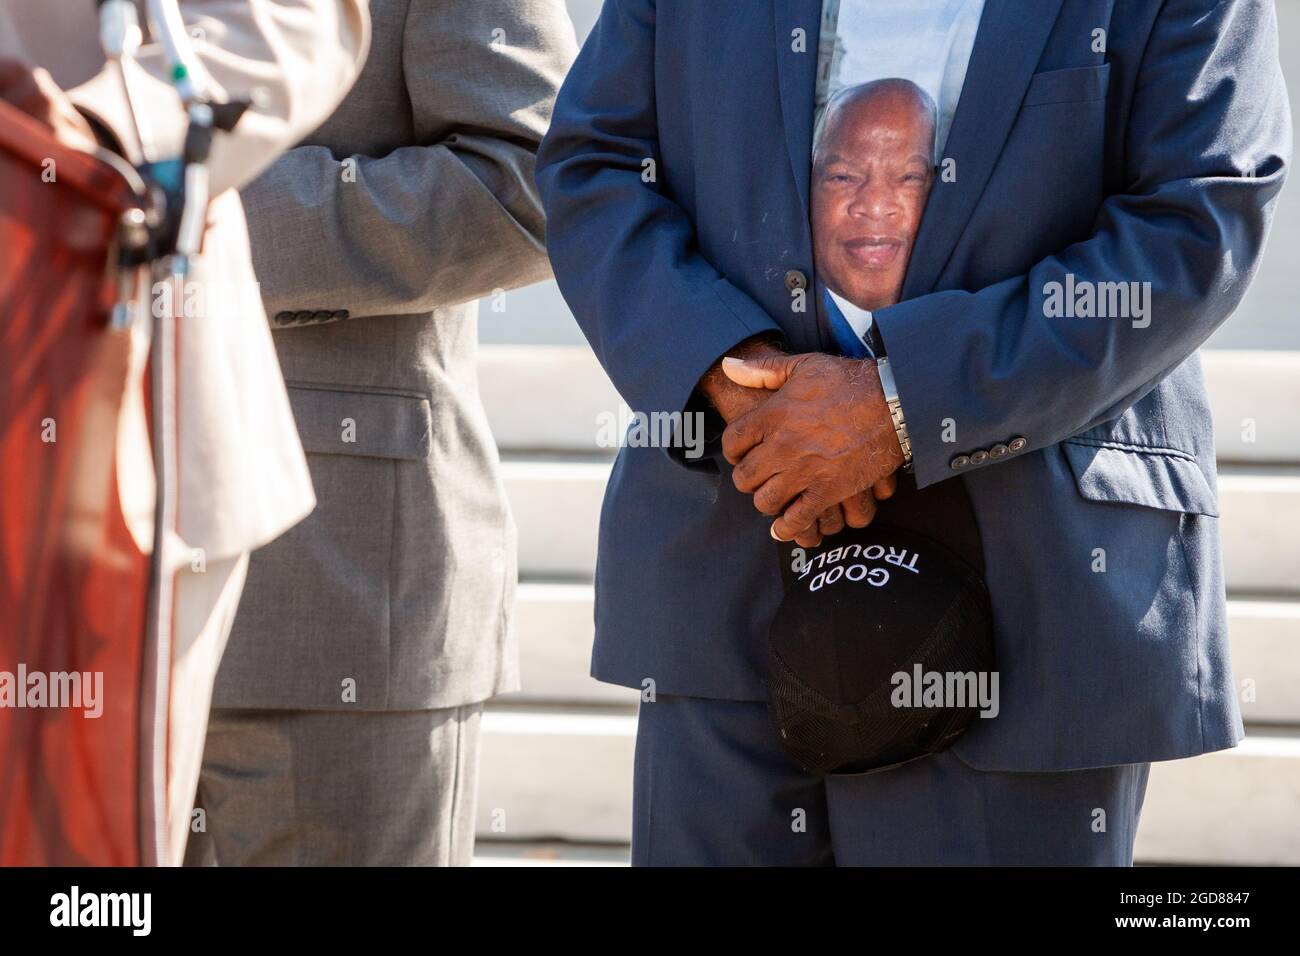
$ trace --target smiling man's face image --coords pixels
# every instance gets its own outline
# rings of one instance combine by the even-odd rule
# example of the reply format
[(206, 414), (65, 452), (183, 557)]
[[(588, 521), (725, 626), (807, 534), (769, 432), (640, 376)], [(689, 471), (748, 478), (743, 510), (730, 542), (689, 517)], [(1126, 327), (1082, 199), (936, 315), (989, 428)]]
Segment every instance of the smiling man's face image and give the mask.
[(812, 188), (812, 220), (816, 269), (830, 289), (862, 309), (875, 310), (897, 302), (926, 199), (933, 180), (935, 104), (921, 88), (904, 79), (887, 79), (848, 88), (836, 94), (829, 102), (813, 157)]

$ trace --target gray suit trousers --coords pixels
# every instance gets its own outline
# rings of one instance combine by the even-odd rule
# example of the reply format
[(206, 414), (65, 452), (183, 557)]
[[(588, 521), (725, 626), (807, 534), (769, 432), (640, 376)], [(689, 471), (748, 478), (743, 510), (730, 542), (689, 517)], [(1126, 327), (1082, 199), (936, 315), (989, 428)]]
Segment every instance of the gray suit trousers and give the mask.
[(1131, 865), (1134, 842), (1150, 765), (1145, 763), (1062, 772), (1008, 772), (975, 770), (949, 750), (885, 771), (868, 775), (815, 777), (804, 773), (782, 752), (765, 703), (660, 695), (654, 703), (641, 704), (636, 741), (632, 865), (852, 866)]
[(185, 865), (390, 865), (469, 865), (473, 851), (481, 704), (444, 709), (408, 711), (297, 711), (216, 709), (212, 712), (196, 802), (205, 831), (191, 832)]

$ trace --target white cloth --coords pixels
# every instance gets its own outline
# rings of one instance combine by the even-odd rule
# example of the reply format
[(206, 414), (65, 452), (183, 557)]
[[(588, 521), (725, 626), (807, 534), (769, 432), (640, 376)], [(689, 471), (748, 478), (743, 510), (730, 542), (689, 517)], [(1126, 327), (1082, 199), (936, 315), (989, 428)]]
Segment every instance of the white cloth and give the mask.
[(819, 112), (826, 101), (841, 88), (893, 77), (911, 80), (927, 92), (937, 105), (936, 156), (940, 157), (959, 101), (985, 0), (824, 0), (819, 55), (817, 108)]
[(195, 720), (193, 715), (201, 712), (206, 719), (212, 698), (213, 678), (225, 648), (245, 580), (249, 557), (247, 552), (214, 561), (201, 568), (185, 567), (176, 572), (174, 605), (173, 652), (170, 692), (174, 704), (169, 708), (167, 744), (169, 774), (166, 782), (165, 841), (161, 865), (179, 866), (183, 862), (206, 741), (207, 720)]

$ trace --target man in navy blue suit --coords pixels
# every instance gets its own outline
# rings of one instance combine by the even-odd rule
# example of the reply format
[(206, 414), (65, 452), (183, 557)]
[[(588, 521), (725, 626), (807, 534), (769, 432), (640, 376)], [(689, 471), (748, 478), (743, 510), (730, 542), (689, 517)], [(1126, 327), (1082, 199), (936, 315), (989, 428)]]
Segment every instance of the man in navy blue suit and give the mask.
[[(1196, 350), (1240, 302), (1257, 264), (1291, 151), (1289, 111), (1278, 63), (1273, 5), (1263, 0), (792, 0), (707, 4), (681, 0), (609, 0), (563, 89), (537, 165), (556, 280), (609, 376), (634, 410), (701, 414), (709, 426), (708, 455), (689, 459), (680, 448), (623, 448), (612, 473), (601, 522), (593, 675), (643, 690), (636, 754), (633, 854), (635, 863), (1128, 864), (1150, 764), (1235, 746), (1243, 734), (1228, 657), (1212, 429)], [(784, 758), (765, 709), (765, 635), (782, 592), (772, 537), (812, 544), (843, 526), (865, 524), (899, 472), (919, 489), (961, 481), (978, 521), (993, 612), (1000, 687), (998, 718), (978, 722), (948, 750), (877, 775), (812, 777)], [(811, 221), (814, 118), (835, 87), (887, 77), (915, 81), (936, 104), (936, 167), (896, 303), (838, 305), (815, 261)], [(886, 233), (864, 231), (881, 259)]]

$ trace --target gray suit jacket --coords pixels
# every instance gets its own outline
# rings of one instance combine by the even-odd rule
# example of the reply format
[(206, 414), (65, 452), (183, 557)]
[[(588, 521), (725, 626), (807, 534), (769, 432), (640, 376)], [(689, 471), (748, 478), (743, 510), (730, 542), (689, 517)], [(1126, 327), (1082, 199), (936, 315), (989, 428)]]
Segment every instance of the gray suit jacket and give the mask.
[(517, 666), (508, 621), (516, 574), (515, 536), (476, 382), (477, 298), (547, 277), (542, 212), (533, 179), (534, 153), (547, 127), (554, 96), (577, 49), (562, 0), (373, 0), (370, 57), (353, 91), (324, 125), (244, 191), (255, 264), (319, 504), (308, 520), (256, 554), (217, 683), (215, 707), (396, 710), (447, 707), (479, 701), (517, 686)]

